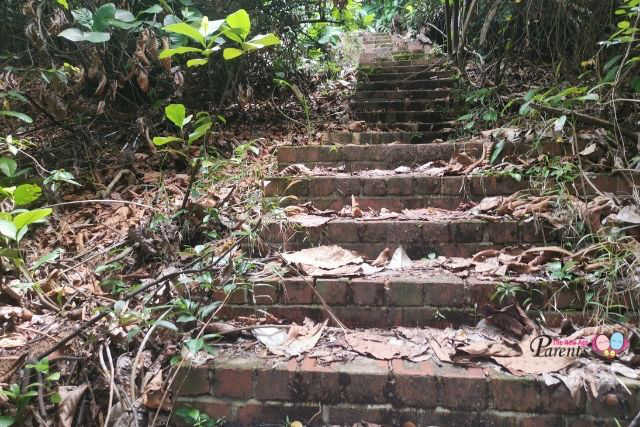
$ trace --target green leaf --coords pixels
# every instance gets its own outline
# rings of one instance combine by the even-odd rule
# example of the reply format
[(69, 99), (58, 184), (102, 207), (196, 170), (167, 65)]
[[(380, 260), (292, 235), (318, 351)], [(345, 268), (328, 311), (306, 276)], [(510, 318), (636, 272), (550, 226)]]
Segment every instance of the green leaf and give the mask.
[(168, 119), (181, 129), (183, 128), (186, 114), (186, 110), (184, 104), (170, 104), (165, 107), (165, 114)]
[(157, 4), (154, 5), (140, 12), (139, 11), (139, 15), (146, 14), (154, 14), (161, 13), (163, 10), (161, 5)]
[(54, 261), (59, 258), (64, 251), (62, 248), (57, 248), (52, 251), (38, 258), (29, 269), (32, 270), (36, 270), (40, 267), (46, 263), (50, 263)]
[(561, 132), (563, 129), (565, 125), (567, 118), (567, 117), (568, 116), (564, 115), (555, 120), (554, 124), (554, 128), (555, 132)]
[(264, 35), (258, 35), (251, 39), (248, 43), (265, 47), (276, 45), (279, 45), (281, 42), (279, 38), (272, 33)]
[(109, 41), (111, 37), (109, 33), (103, 32), (86, 32), (88, 33), (84, 33), (84, 40), (93, 43), (100, 43)]
[(629, 21), (622, 21), (617, 24), (618, 28), (623, 29), (621, 30), (625, 30), (629, 28), (630, 28), (631, 24)]
[(505, 145), (506, 145), (505, 140), (501, 139), (495, 145), (491, 154), (490, 161), (492, 165), (496, 163), (504, 149)]
[(244, 54), (246, 52), (242, 50), (235, 48), (225, 48), (223, 52), (223, 57), (225, 60), (229, 60), (234, 59)]
[(153, 144), (157, 146), (160, 146), (165, 145), (171, 142), (178, 141), (183, 141), (182, 139), (177, 137), (170, 136), (168, 137), (154, 137), (153, 140)]
[(225, 20), (226, 24), (244, 41), (250, 32), (251, 26), (250, 18), (247, 12), (243, 9), (239, 9), (239, 10), (227, 16)]
[(173, 323), (165, 320), (159, 320), (154, 323), (159, 327), (160, 327), (174, 331), (178, 331), (178, 330), (177, 326)]
[(193, 52), (202, 52), (202, 49), (193, 47), (184, 46), (182, 47), (174, 48), (170, 49), (166, 49), (160, 52), (158, 56), (159, 59), (162, 59), (170, 57), (177, 54), (183, 54)]
[(38, 185), (28, 184), (23, 184), (18, 186), (14, 192), (13, 197), (16, 205), (26, 205), (38, 199), (42, 193), (42, 189)]
[(68, 10), (69, 8), (69, 6), (67, 0), (56, 0), (58, 4), (62, 6), (63, 7)]
[(0, 416), (0, 427), (9, 427), (15, 424), (15, 418), (10, 416)]
[(59, 380), (61, 375), (60, 372), (56, 372), (46, 377), (46, 380), (49, 381), (57, 381)]
[(190, 144), (205, 135), (211, 127), (213, 123), (209, 122), (200, 126), (193, 131), (188, 137), (188, 143)]
[(182, 23), (171, 24), (164, 27), (163, 28), (165, 31), (178, 34), (184, 35), (190, 38), (199, 43), (204, 47), (206, 47), (205, 39), (203, 35), (196, 29), (187, 23), (181, 22)]
[(117, 9), (114, 18), (117, 20), (124, 22), (130, 23), (135, 21), (135, 17), (130, 11), (122, 9)]
[(45, 208), (43, 209), (38, 209), (25, 212), (19, 214), (13, 218), (13, 223), (18, 230), (27, 225), (31, 224), (44, 218), (48, 216), (52, 213), (52, 208)]
[(492, 109), (489, 110), (484, 112), (482, 116), (482, 119), (487, 122), (492, 122), (497, 120), (498, 119), (498, 115), (497, 111), (496, 111)]
[(523, 116), (529, 114), (531, 110), (530, 104), (532, 103), (530, 101), (523, 104), (522, 104), (519, 110), (519, 115)]
[(220, 27), (224, 24), (225, 20), (221, 20), (209, 21), (205, 15), (201, 21), (199, 32), (205, 37), (209, 36), (220, 29)]
[(102, 32), (106, 31), (109, 27), (109, 20), (114, 19), (117, 11), (116, 6), (112, 3), (106, 3), (98, 8), (93, 15), (93, 21), (92, 30), (96, 32)]
[(0, 234), (10, 239), (15, 240), (16, 240), (17, 230), (17, 228), (14, 223), (3, 219), (0, 219)]
[(630, 85), (634, 92), (639, 93), (640, 93), (640, 77), (636, 77), (631, 81)]
[(12, 177), (14, 176), (17, 169), (17, 163), (13, 159), (6, 157), (0, 157), (0, 171), (2, 171), (4, 175), (8, 177)]
[(199, 58), (197, 59), (191, 59), (186, 62), (187, 67), (194, 67), (206, 65), (208, 63), (208, 59), (204, 58)]
[(18, 112), (9, 110), (2, 110), (1, 112), (0, 110), (0, 115), (13, 117), (21, 120), (27, 123), (32, 123), (33, 119), (28, 115), (23, 113)]
[(0, 256), (15, 259), (19, 259), (21, 258), (20, 253), (17, 249), (5, 248), (0, 248)]
[(583, 96), (577, 98), (577, 100), (582, 101), (589, 101), (594, 100), (592, 101), (597, 101), (600, 99), (598, 94), (596, 93), (590, 93)]

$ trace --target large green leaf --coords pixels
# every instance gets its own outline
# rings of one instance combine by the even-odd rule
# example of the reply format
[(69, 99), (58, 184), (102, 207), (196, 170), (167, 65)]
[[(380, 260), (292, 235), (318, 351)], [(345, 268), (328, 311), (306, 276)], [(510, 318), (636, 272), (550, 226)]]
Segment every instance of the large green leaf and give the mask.
[(70, 28), (65, 30), (58, 34), (58, 36), (63, 37), (71, 41), (75, 42), (88, 41), (92, 43), (100, 43), (105, 42), (110, 40), (110, 34), (105, 32), (83, 32), (82, 30), (75, 28)]
[(238, 57), (244, 54), (246, 52), (242, 50), (235, 48), (225, 48), (223, 52), (223, 56), (225, 60), (230, 60)]
[(241, 37), (242, 41), (244, 41), (250, 32), (251, 26), (250, 18), (247, 12), (243, 9), (239, 9), (239, 10), (227, 16), (225, 20), (226, 24), (232, 29), (234, 33)]
[(202, 125), (196, 128), (188, 137), (188, 142), (189, 144), (205, 135), (209, 130), (211, 128), (212, 124), (211, 122), (207, 122)]
[(161, 5), (157, 4), (153, 5), (148, 8), (140, 12), (139, 11), (139, 15), (146, 14), (154, 14), (161, 13), (163, 10)]
[(176, 54), (183, 54), (193, 52), (202, 52), (202, 49), (193, 47), (184, 46), (170, 49), (166, 49), (160, 52), (158, 56), (159, 59), (162, 59), (170, 57)]
[(52, 209), (48, 208), (38, 209), (25, 212), (19, 214), (13, 218), (13, 223), (18, 230), (25, 226), (31, 224), (44, 218), (48, 216), (52, 213)]
[(187, 67), (192, 67), (205, 65), (208, 63), (208, 59), (204, 58), (199, 58), (197, 59), (191, 59), (186, 62)]
[(9, 110), (0, 110), (0, 115), (8, 116), (12, 117), (17, 118), (27, 123), (32, 123), (33, 119), (28, 115), (23, 113), (18, 112)]
[(264, 35), (258, 35), (247, 42), (255, 45), (259, 45), (262, 47), (266, 47), (275, 45), (279, 45), (281, 42), (279, 38), (272, 33)]
[(17, 169), (17, 163), (13, 159), (6, 157), (0, 157), (0, 170), (4, 175), (8, 177), (12, 177), (14, 176)]
[(13, 222), (8, 221), (4, 219), (0, 219), (0, 234), (13, 240), (16, 240), (17, 228)]
[(18, 186), (14, 192), (13, 197), (14, 200), (17, 205), (26, 205), (33, 202), (39, 198), (42, 192), (42, 190), (39, 186), (31, 184), (23, 184)]
[(117, 11), (116, 6), (112, 3), (106, 3), (98, 8), (93, 15), (93, 23), (92, 30), (95, 32), (104, 32), (108, 29), (110, 24), (110, 20), (114, 19)]
[(165, 113), (166, 117), (178, 127), (182, 129), (185, 124), (186, 118), (185, 119), (186, 114), (186, 110), (183, 104), (170, 104), (165, 107)]
[(165, 31), (178, 34), (184, 35), (190, 38), (199, 43), (204, 47), (206, 47), (205, 38), (198, 30), (186, 23), (182, 22), (168, 25), (163, 28)]
[(171, 142), (178, 141), (183, 141), (182, 139), (177, 137), (170, 136), (168, 137), (154, 137), (152, 141), (154, 145), (159, 146), (165, 145)]
[(219, 30), (221, 26), (225, 23), (225, 20), (221, 20), (209, 21), (208, 17), (204, 16), (201, 21), (199, 32), (205, 37), (207, 37)]

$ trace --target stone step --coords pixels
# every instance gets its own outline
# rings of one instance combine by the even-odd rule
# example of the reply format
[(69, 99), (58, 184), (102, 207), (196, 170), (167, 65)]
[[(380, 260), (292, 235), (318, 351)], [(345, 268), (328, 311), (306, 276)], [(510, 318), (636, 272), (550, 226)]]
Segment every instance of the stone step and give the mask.
[[(507, 278), (488, 279), (474, 273), (474, 267), (462, 268), (469, 276), (457, 275), (447, 270), (429, 265), (430, 261), (414, 261), (414, 267), (399, 271), (387, 271), (366, 277), (341, 278), (321, 277), (298, 277), (252, 280), (248, 286), (236, 289), (218, 315), (222, 318), (231, 319), (241, 316), (259, 315), (260, 311), (265, 311), (290, 322), (300, 323), (307, 317), (317, 322), (328, 320), (333, 325), (333, 321), (324, 308), (320, 299), (328, 305), (335, 316), (349, 328), (431, 327), (442, 328), (476, 324), (482, 317), (477, 308), (496, 303), (492, 297)], [(531, 292), (523, 291), (518, 295), (517, 302), (528, 304), (534, 318), (542, 311), (548, 327), (559, 327), (562, 320), (559, 310), (576, 314), (581, 312), (585, 302), (579, 287), (568, 289), (563, 283), (553, 283), (541, 278), (531, 286), (536, 290)], [(583, 324), (590, 314), (585, 312), (583, 317), (575, 316), (576, 324)], [(517, 300), (508, 298), (501, 301), (504, 305), (511, 304)], [(220, 297), (225, 299), (224, 291), (220, 290)], [(547, 309), (554, 306), (555, 314)], [(526, 285), (520, 283), (521, 289), (526, 289)]]
[[(351, 206), (351, 195), (356, 197), (362, 209), (370, 209), (378, 210), (385, 208), (399, 213), (402, 209), (416, 209), (430, 207), (453, 210), (466, 201), (478, 201), (487, 196), (508, 196), (519, 190), (529, 189), (530, 185), (526, 180), (518, 181), (508, 176), (453, 176), (435, 177), (416, 173), (385, 176), (331, 176), (267, 177), (265, 182), (264, 193), (266, 197), (277, 199), (289, 198), (288, 204), (310, 202), (318, 209), (330, 209), (338, 211), (345, 206)], [(629, 182), (625, 179), (603, 174), (592, 174), (590, 179), (600, 192), (608, 192), (623, 196), (632, 195), (632, 188)], [(580, 193), (584, 196), (592, 196), (597, 194), (591, 186), (582, 187), (577, 181)]]
[[(342, 145), (338, 146), (318, 145), (294, 146), (279, 146), (277, 152), (278, 166), (280, 170), (292, 164), (303, 164), (310, 168), (319, 167), (327, 167), (340, 168), (340, 172), (356, 172), (375, 169), (386, 170), (392, 170), (402, 166), (414, 167), (422, 165), (430, 161), (443, 160), (448, 160), (458, 153), (465, 153), (473, 158), (479, 158), (483, 151), (483, 142), (444, 142), (420, 145), (416, 144), (399, 144), (366, 146), (362, 145)], [(571, 152), (572, 148), (570, 144), (560, 144), (553, 141), (535, 146), (525, 143), (506, 143), (502, 151), (503, 155), (531, 153), (542, 153), (553, 156), (565, 155)]]
[[(373, 65), (366, 65), (360, 66), (359, 70), (366, 74), (395, 73), (407, 74), (411, 74), (427, 70), (431, 70), (435, 66), (439, 69), (443, 69), (443, 65), (436, 65), (432, 63), (428, 65), (395, 65), (397, 66), (389, 65), (386, 66), (382, 65), (377, 66)], [(449, 71), (450, 74), (456, 74), (450, 71)]]
[(372, 41), (387, 40), (392, 40), (392, 35), (388, 33), (365, 33), (361, 35), (364, 42)]
[(369, 91), (378, 90), (400, 90), (423, 89), (448, 88), (454, 87), (457, 82), (457, 79), (449, 78), (438, 79), (406, 80), (392, 80), (382, 81), (360, 82), (358, 83), (357, 90)]
[(451, 121), (431, 122), (369, 122), (368, 125), (376, 130), (383, 131), (406, 131), (419, 132), (442, 131), (452, 132), (460, 124), (456, 121), (452, 120)]
[(426, 66), (434, 63), (433, 59), (425, 57), (420, 58), (408, 59), (390, 59), (386, 57), (384, 58), (372, 55), (365, 55), (363, 54), (360, 59), (360, 64), (369, 67), (385, 67), (408, 66), (413, 66), (417, 65)]
[(406, 220), (370, 220), (336, 217), (329, 222), (321, 226), (309, 228), (299, 227), (284, 220), (266, 223), (259, 234), (266, 244), (282, 252), (293, 251), (324, 245), (335, 245), (358, 252), (368, 259), (375, 259), (386, 247), (393, 251), (401, 245), (412, 260), (417, 260), (433, 254), (440, 256), (461, 257), (470, 257), (483, 250), (523, 244), (545, 244), (556, 241), (558, 236), (557, 230), (546, 229), (533, 223), (520, 223), (516, 221), (506, 220), (498, 222), (470, 219)]
[(352, 99), (355, 100), (383, 99), (390, 100), (403, 100), (408, 99), (412, 100), (431, 99), (440, 99), (451, 96), (451, 91), (447, 88), (436, 88), (432, 89), (397, 90), (358, 90), (354, 95)]
[(455, 73), (448, 71), (430, 71), (428, 68), (413, 72), (394, 72), (372, 73), (365, 73), (361, 81), (396, 81), (419, 80), (439, 78), (442, 79), (455, 77)]
[(435, 140), (444, 140), (448, 138), (452, 130), (442, 130), (440, 131), (425, 131), (421, 132), (411, 131), (376, 131), (356, 132), (340, 131), (326, 132), (322, 134), (321, 139), (324, 144), (336, 144), (345, 145), (349, 144), (362, 145), (373, 145), (399, 143), (408, 144), (425, 144), (433, 142)]
[(623, 425), (627, 425), (640, 408), (640, 382), (620, 378), (630, 393), (622, 404), (607, 405), (604, 398), (594, 399), (581, 387), (574, 398), (563, 384), (548, 386), (542, 379), (531, 376), (514, 377), (489, 367), (437, 364), (431, 360), (420, 362), (396, 359), (387, 361), (361, 356), (322, 364), (316, 359), (308, 356), (287, 360), (259, 355), (252, 349), (235, 348), (216, 347), (212, 358), (204, 365), (180, 368), (172, 389), (177, 396), (176, 406), (194, 407), (214, 418), (225, 418), (225, 426), (233, 427), (282, 425), (284, 420), (299, 420), (310, 426), (350, 426), (364, 421), (386, 426), (532, 426), (551, 427), (598, 426)]
[(448, 97), (442, 98), (420, 99), (381, 99), (383, 98), (371, 99), (363, 98), (359, 100), (354, 100), (350, 102), (351, 111), (392, 111), (396, 110), (415, 111), (423, 111), (436, 108), (440, 109), (452, 106), (452, 100)]
[(354, 111), (353, 116), (358, 120), (363, 120), (369, 123), (404, 123), (408, 122), (425, 123), (437, 123), (455, 120), (460, 114), (453, 111), (385, 111), (381, 112), (371, 111)]

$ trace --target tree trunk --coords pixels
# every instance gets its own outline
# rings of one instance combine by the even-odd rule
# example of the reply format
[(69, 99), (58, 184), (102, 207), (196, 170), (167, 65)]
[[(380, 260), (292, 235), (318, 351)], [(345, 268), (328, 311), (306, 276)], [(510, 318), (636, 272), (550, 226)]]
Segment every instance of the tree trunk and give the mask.
[(451, 19), (451, 6), (449, 0), (445, 0), (445, 21), (446, 37), (447, 53), (451, 58), (452, 52), (452, 42)]
[(452, 15), (453, 25), (453, 39), (452, 54), (456, 54), (454, 53), (457, 52), (459, 44), (459, 26), (460, 0), (453, 0), (453, 11)]

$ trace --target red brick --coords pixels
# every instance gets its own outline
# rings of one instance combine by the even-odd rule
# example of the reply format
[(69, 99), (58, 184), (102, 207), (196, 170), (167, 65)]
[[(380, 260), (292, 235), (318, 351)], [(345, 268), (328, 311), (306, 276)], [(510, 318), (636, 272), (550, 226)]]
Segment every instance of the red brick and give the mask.
[(253, 371), (256, 365), (251, 361), (244, 361), (241, 359), (227, 360), (223, 362), (214, 364), (214, 370), (212, 376), (212, 394), (216, 397), (246, 399), (253, 397)]
[(309, 188), (309, 197), (324, 197), (336, 194), (336, 182), (337, 178), (328, 176), (324, 176), (322, 177), (315, 177), (311, 179), (308, 186)]
[(329, 241), (334, 242), (345, 242), (352, 243), (360, 241), (359, 234), (359, 224), (354, 221), (335, 221), (328, 224), (328, 237)]
[(385, 221), (371, 221), (359, 225), (359, 229), (362, 229), (361, 240), (363, 243), (367, 243), (386, 242), (387, 234), (389, 227), (389, 222)]
[(410, 327), (415, 327), (434, 326), (438, 319), (436, 315), (436, 309), (432, 307), (402, 307), (402, 325)]
[(289, 385), (297, 368), (296, 360), (291, 360), (287, 363), (281, 363), (272, 368), (266, 367), (261, 367), (256, 370), (255, 385), (255, 398), (259, 400), (272, 400), (289, 401), (295, 398)]
[(387, 195), (395, 196), (399, 195), (403, 195), (408, 196), (413, 194), (413, 181), (411, 177), (391, 177), (386, 179), (386, 185)]
[(363, 195), (368, 196), (385, 196), (387, 193), (386, 185), (386, 181), (384, 178), (376, 177), (368, 177), (362, 179), (363, 183)]
[(376, 403), (386, 403), (385, 389), (388, 379), (388, 369), (386, 361), (380, 361), (362, 357), (359, 357), (351, 361), (342, 363), (331, 364), (331, 368), (339, 373), (339, 382), (345, 402), (352, 403), (363, 403), (367, 404)]
[(445, 222), (424, 222), (422, 228), (422, 238), (424, 242), (429, 243), (434, 243), (449, 242), (450, 238), (449, 223)]
[(417, 176), (413, 178), (414, 181), (413, 186), (415, 194), (422, 195), (437, 195), (441, 193), (441, 177)]
[(448, 177), (443, 177), (441, 185), (441, 194), (446, 195), (453, 195), (464, 194), (465, 187), (467, 189), (469, 184), (465, 183), (465, 178), (460, 176), (450, 176)]
[(374, 160), (370, 158), (372, 147), (363, 146), (355, 145), (346, 145), (348, 146), (341, 147), (340, 150), (342, 153), (342, 159), (349, 162), (356, 161), (361, 161)]
[(541, 407), (545, 412), (567, 414), (584, 413), (586, 397), (584, 391), (580, 390), (576, 398), (572, 397), (564, 385), (560, 384), (560, 385), (546, 387), (541, 384), (541, 392), (539, 396)]
[(263, 403), (251, 401), (246, 404), (238, 407), (236, 418), (237, 425), (245, 426), (262, 425), (269, 422), (269, 425), (282, 425), (287, 418), (293, 421), (306, 421), (315, 415), (320, 409), (317, 405), (303, 405), (272, 403)]
[(380, 280), (374, 281), (362, 279), (353, 279), (350, 284), (352, 295), (354, 305), (376, 306), (385, 304), (385, 294), (386, 296), (384, 281)]
[(437, 383), (434, 376), (433, 366), (431, 362), (425, 362), (415, 363), (397, 359), (392, 361), (392, 367), (395, 380), (395, 394), (397, 398), (403, 405), (424, 408), (431, 408), (437, 406)]
[[(246, 291), (244, 287), (240, 287), (229, 291), (231, 294), (227, 302), (231, 304), (242, 304), (246, 303)], [(227, 298), (227, 292), (223, 289), (219, 288), (215, 288), (212, 294), (212, 297), (214, 300), (223, 301)]]
[[(336, 280), (326, 279), (318, 279), (316, 282), (316, 290), (328, 305), (345, 305), (347, 302), (348, 284), (346, 280), (334, 279)], [(320, 302), (316, 296), (314, 296), (314, 301)]]
[(479, 242), (486, 241), (484, 234), (485, 223), (478, 221), (458, 221), (450, 223), (451, 236), (453, 242), (463, 243), (472, 242)]
[(496, 373), (492, 373), (489, 387), (492, 395), (493, 405), (495, 409), (501, 410), (533, 413), (537, 411), (540, 405), (538, 397), (540, 394), (540, 388), (537, 382), (530, 378), (520, 378)]
[(279, 291), (280, 285), (276, 282), (269, 283), (253, 283), (251, 295), (252, 295), (252, 303), (260, 305), (266, 305), (277, 304), (279, 301)]
[(482, 369), (476, 368), (442, 367), (436, 369), (434, 373), (438, 376), (439, 388), (440, 391), (438, 401), (440, 405), (450, 408), (481, 410), (487, 408), (489, 401), (487, 382)]
[(517, 243), (519, 239), (518, 232), (518, 223), (511, 221), (509, 222), (486, 223), (485, 228), (485, 232), (487, 235), (486, 241), (497, 243)]
[[(207, 399), (189, 400), (184, 400), (180, 399), (177, 406), (193, 408), (197, 409), (214, 419), (224, 418), (228, 420), (231, 416), (232, 410), (232, 406), (227, 402), (211, 398), (205, 398)], [(174, 416), (172, 420), (179, 427), (185, 426), (183, 427), (191, 426), (191, 424), (187, 424), (180, 417)]]
[(312, 287), (313, 287), (313, 279), (290, 279), (283, 283), (283, 301), (287, 304), (310, 304), (313, 302), (314, 294)]
[(297, 163), (298, 159), (297, 155), (300, 147), (292, 146), (279, 146), (277, 153), (277, 158), (279, 163)]
[(401, 280), (403, 281), (394, 280), (390, 283), (389, 304), (397, 306), (419, 306), (423, 304), (423, 288), (422, 283), (418, 280)]
[(172, 384), (172, 391), (181, 396), (193, 396), (206, 394), (210, 392), (209, 370), (207, 366), (195, 366), (191, 367), (182, 367), (178, 372), (175, 379)]

